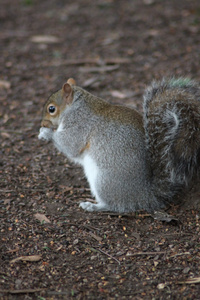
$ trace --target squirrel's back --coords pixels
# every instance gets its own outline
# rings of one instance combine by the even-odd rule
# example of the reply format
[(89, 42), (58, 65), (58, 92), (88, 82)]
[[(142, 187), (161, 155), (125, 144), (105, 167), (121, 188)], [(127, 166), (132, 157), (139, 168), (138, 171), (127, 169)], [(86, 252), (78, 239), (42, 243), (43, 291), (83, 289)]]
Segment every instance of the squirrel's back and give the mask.
[(190, 186), (193, 179), (197, 177), (200, 166), (200, 88), (198, 84), (188, 79), (180, 78), (178, 79), (163, 80), (160, 82), (153, 82), (151, 86), (146, 91), (144, 95), (144, 122), (146, 142), (152, 169), (152, 183), (156, 197), (164, 199), (166, 201), (171, 201), (176, 194)]

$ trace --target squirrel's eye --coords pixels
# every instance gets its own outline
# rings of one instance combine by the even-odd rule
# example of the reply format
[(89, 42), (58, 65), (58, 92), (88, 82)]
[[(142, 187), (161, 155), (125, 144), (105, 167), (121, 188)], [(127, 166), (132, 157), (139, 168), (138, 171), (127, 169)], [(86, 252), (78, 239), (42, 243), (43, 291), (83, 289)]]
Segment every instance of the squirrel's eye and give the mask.
[(56, 107), (52, 105), (51, 104), (48, 108), (48, 112), (51, 114), (55, 114), (56, 110)]

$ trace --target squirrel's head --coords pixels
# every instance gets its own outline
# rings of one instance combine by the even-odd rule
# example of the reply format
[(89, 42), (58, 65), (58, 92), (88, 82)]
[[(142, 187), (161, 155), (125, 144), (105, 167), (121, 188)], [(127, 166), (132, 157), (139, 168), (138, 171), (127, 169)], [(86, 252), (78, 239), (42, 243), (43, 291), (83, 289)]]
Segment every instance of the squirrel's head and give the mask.
[(58, 127), (59, 123), (59, 119), (63, 111), (65, 110), (66, 106), (70, 105), (73, 101), (73, 92), (72, 85), (76, 85), (75, 80), (71, 78), (67, 80), (67, 82), (63, 85), (62, 89), (52, 94), (46, 103), (43, 110), (43, 116), (42, 118), (41, 127), (56, 128)]

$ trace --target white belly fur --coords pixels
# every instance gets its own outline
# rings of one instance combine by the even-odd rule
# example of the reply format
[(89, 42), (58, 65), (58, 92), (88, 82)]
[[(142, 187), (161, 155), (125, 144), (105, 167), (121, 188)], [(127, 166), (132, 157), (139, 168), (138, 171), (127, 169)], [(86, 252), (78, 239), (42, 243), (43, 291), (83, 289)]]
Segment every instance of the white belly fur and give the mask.
[(94, 196), (97, 197), (96, 186), (95, 188), (96, 184), (97, 175), (99, 171), (99, 170), (95, 162), (89, 155), (85, 155), (82, 161), (81, 160), (81, 165), (82, 165), (84, 169), (85, 175), (87, 178), (90, 185), (91, 191)]

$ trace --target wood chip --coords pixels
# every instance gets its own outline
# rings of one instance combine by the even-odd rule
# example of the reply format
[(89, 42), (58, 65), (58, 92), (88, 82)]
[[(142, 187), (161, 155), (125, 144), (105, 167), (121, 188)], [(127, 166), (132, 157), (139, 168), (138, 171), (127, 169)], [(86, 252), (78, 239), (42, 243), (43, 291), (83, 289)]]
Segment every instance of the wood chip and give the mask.
[(183, 282), (178, 282), (183, 284), (185, 283), (188, 284), (195, 284), (200, 283), (200, 277), (193, 277), (195, 278), (190, 278)]
[(39, 35), (31, 37), (31, 42), (36, 43), (50, 44), (54, 43), (58, 43), (59, 41), (59, 39), (57, 37), (49, 35)]
[(33, 216), (42, 223), (51, 223), (51, 221), (43, 214), (37, 213)]
[(102, 241), (102, 238), (91, 232), (88, 233), (95, 239), (100, 242)]
[(14, 259), (10, 261), (10, 263), (14, 263), (18, 261), (21, 261), (34, 262), (40, 261), (42, 259), (41, 255), (33, 255), (29, 256), (21, 256)]

